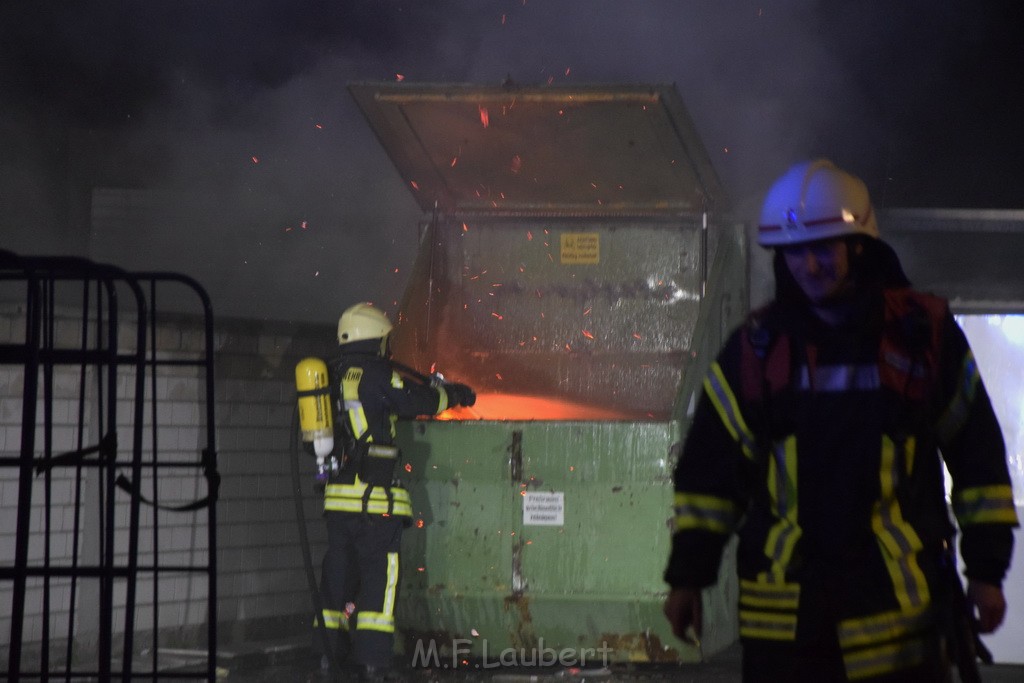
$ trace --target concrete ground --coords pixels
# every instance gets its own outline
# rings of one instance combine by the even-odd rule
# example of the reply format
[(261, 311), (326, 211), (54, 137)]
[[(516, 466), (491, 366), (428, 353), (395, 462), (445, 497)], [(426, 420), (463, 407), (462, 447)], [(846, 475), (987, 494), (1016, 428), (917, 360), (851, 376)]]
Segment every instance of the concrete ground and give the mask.
[[(472, 662), (464, 669), (419, 669), (405, 672), (405, 679), (410, 683), (553, 683), (618, 682), (739, 683), (741, 679), (740, 647), (736, 645), (703, 663), (676, 665), (615, 665), (585, 669), (559, 668), (490, 668), (484, 671)], [(307, 647), (300, 645), (269, 645), (222, 659), (223, 680), (227, 683), (304, 683), (323, 680), (311, 676), (319, 667)], [(981, 679), (987, 683), (1024, 683), (1024, 665), (990, 665), (981, 665)], [(351, 675), (342, 674), (336, 681), (353, 680)]]

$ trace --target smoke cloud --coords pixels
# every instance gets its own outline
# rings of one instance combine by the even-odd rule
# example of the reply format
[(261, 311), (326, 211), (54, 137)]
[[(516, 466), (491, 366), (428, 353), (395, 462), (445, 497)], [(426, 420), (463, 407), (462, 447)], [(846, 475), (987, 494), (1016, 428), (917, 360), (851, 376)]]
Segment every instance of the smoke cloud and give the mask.
[(80, 254), (128, 268), (174, 270), (196, 277), (210, 292), (218, 315), (327, 322), (352, 301), (371, 300), (393, 311), (417, 249), (418, 208), (344, 87), (351, 81), (470, 82), (491, 85), (509, 78), (525, 84), (676, 83), (740, 219), (751, 220), (765, 186), (794, 160), (824, 154), (863, 176), (881, 205), (1019, 207), (1020, 154), (1022, 53), (1013, 34), (1021, 12), (1011, 3), (833, 2), (805, 0), (709, 3), (692, 0), (463, 0), (406, 2), (371, 0), (255, 0), (243, 4), (155, 0), (127, 3), (49, 3), (9, 0), (0, 7), (0, 247), (26, 254)]

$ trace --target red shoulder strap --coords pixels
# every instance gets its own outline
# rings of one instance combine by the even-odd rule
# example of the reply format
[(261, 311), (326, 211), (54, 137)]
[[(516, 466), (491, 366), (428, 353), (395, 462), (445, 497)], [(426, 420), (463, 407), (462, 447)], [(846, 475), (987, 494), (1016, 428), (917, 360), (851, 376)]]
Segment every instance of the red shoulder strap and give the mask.
[(749, 326), (744, 329), (741, 347), (741, 391), (744, 398), (750, 401), (759, 401), (762, 397), (766, 384), (771, 394), (776, 394), (788, 384), (790, 377), (790, 340), (787, 334), (775, 333), (773, 338), (752, 340)]

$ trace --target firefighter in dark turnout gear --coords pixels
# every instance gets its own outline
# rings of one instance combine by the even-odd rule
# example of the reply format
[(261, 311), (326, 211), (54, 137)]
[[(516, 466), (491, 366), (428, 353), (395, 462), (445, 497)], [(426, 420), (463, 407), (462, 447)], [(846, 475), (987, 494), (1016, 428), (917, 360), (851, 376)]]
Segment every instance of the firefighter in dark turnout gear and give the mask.
[(1007, 606), (1000, 586), (1009, 565), (1017, 520), (1001, 434), (970, 348), (944, 300), (912, 290), (893, 250), (880, 240), (865, 184), (823, 159), (796, 165), (776, 182), (765, 199), (759, 229), (759, 244), (775, 248), (776, 298), (735, 331), (711, 366), (675, 471), (675, 514), (672, 550), (664, 578), (671, 588), (664, 610), (678, 637), (700, 638), (702, 589), (716, 582), (723, 548), (733, 532), (738, 535), (739, 621), (745, 681), (948, 681), (943, 610), (948, 583), (942, 576), (955, 530), (946, 505), (942, 462), (952, 477), (952, 508), (959, 530), (970, 604), (984, 633), (1000, 625)]
[(476, 395), (467, 385), (437, 382), (433, 386), (404, 378), (390, 361), (389, 337), (392, 327), (384, 313), (368, 304), (357, 304), (347, 309), (340, 318), (338, 327), (339, 357), (331, 372), (339, 415), (337, 421), (344, 450), (342, 468), (327, 481), (324, 506), (329, 545), (321, 567), (325, 627), (336, 632), (339, 662), (350, 653), (365, 678), (372, 680), (394, 676), (389, 670), (392, 660), (401, 532), (411, 521), (412, 511), (409, 493), (395, 477), (400, 450), (393, 445), (396, 419), (439, 414), (449, 407), (474, 405)]

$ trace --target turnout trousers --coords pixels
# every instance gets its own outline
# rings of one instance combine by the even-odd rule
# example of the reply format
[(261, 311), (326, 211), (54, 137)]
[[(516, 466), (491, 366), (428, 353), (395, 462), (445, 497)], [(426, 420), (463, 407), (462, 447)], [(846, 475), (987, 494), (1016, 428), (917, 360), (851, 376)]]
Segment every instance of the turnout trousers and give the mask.
[(321, 589), (324, 611), (324, 623), (339, 662), (349, 661), (362, 666), (385, 667), (392, 665), (395, 624), (394, 612), (398, 586), (400, 541), (404, 522), (399, 517), (340, 512), (325, 512), (328, 537), (328, 547), (322, 562)]

